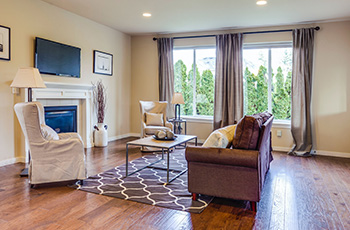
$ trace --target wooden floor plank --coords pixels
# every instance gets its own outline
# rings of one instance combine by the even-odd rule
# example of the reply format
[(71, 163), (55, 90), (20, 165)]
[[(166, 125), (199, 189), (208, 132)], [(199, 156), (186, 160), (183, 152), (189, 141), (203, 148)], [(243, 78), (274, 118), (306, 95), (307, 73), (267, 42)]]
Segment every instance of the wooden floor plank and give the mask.
[[(32, 190), (28, 184), (28, 179), (17, 176), (25, 164), (18, 163), (0, 168), (0, 229), (129, 229), (241, 229), (350, 229), (350, 159), (343, 159), (319, 156), (310, 158), (304, 158), (289, 156), (284, 153), (274, 152), (274, 160), (267, 175), (257, 214), (251, 211), (245, 206), (246, 202), (215, 198), (211, 204), (200, 214), (196, 214), (164, 208), (80, 191), (63, 185), (45, 185)], [(93, 148), (86, 150), (88, 174), (93, 175), (125, 163), (125, 143), (136, 138), (128, 138), (111, 142), (107, 148)], [(140, 152), (139, 148), (134, 147), (129, 150), (129, 160), (138, 158), (146, 154)]]

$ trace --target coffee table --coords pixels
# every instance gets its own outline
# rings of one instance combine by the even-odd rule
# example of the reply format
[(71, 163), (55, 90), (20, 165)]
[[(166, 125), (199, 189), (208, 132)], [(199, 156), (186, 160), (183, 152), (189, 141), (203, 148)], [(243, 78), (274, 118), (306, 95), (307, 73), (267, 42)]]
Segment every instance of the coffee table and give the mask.
[[(182, 171), (176, 170), (171, 170), (179, 173), (169, 180), (169, 161), (170, 149), (174, 148), (179, 145), (186, 143), (191, 140), (195, 140), (195, 145), (197, 145), (197, 136), (189, 135), (176, 135), (177, 137), (176, 139), (171, 141), (157, 140), (152, 137), (148, 137), (139, 139), (132, 141), (126, 143), (126, 174), (125, 178), (135, 173), (140, 171), (145, 168), (153, 168), (163, 170), (167, 170), (167, 181), (164, 185), (168, 184), (183, 174), (187, 171), (187, 169)], [(130, 145), (138, 146), (143, 147), (150, 147), (157, 148), (161, 149), (162, 153), (162, 159), (159, 160), (148, 165), (133, 172), (129, 174), (128, 171), (128, 149)], [(165, 150), (167, 153), (167, 168), (155, 167), (151, 166), (163, 160), (164, 160), (164, 154)]]

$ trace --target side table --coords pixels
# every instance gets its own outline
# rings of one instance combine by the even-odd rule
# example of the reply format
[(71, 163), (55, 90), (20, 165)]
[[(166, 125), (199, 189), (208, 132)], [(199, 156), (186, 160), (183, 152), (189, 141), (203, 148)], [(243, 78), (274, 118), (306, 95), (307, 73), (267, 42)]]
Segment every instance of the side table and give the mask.
[(173, 123), (174, 127), (174, 133), (177, 134), (181, 134), (183, 129), (181, 126), (182, 123), (184, 123), (185, 128), (184, 133), (186, 136), (187, 132), (187, 121), (183, 119), (178, 119), (172, 118), (168, 120), (170, 121), (169, 122)]

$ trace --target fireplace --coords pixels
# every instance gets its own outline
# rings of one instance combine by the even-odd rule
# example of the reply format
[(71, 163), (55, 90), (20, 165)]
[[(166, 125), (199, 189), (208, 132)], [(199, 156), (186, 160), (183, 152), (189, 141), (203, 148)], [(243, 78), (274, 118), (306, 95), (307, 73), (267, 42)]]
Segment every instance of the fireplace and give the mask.
[(58, 133), (73, 132), (77, 132), (77, 106), (46, 106), (44, 107), (45, 113), (45, 123), (53, 129)]

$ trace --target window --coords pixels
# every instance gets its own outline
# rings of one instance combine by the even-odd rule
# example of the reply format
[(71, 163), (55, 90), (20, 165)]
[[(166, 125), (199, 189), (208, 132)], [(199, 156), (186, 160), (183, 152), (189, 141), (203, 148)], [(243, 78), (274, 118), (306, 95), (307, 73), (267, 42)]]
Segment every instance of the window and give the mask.
[(290, 120), (291, 116), (291, 91), (292, 69), (292, 43), (272, 43), (274, 44), (245, 45), (243, 50), (244, 100), (244, 114), (252, 114), (266, 111), (267, 110), (273, 114), (277, 120)]
[(174, 65), (174, 88), (175, 92), (181, 92), (184, 98), (185, 104), (181, 106), (181, 115), (196, 116), (213, 116), (214, 108), (214, 93), (216, 49), (211, 47), (194, 47), (196, 48), (174, 49), (173, 53)]

